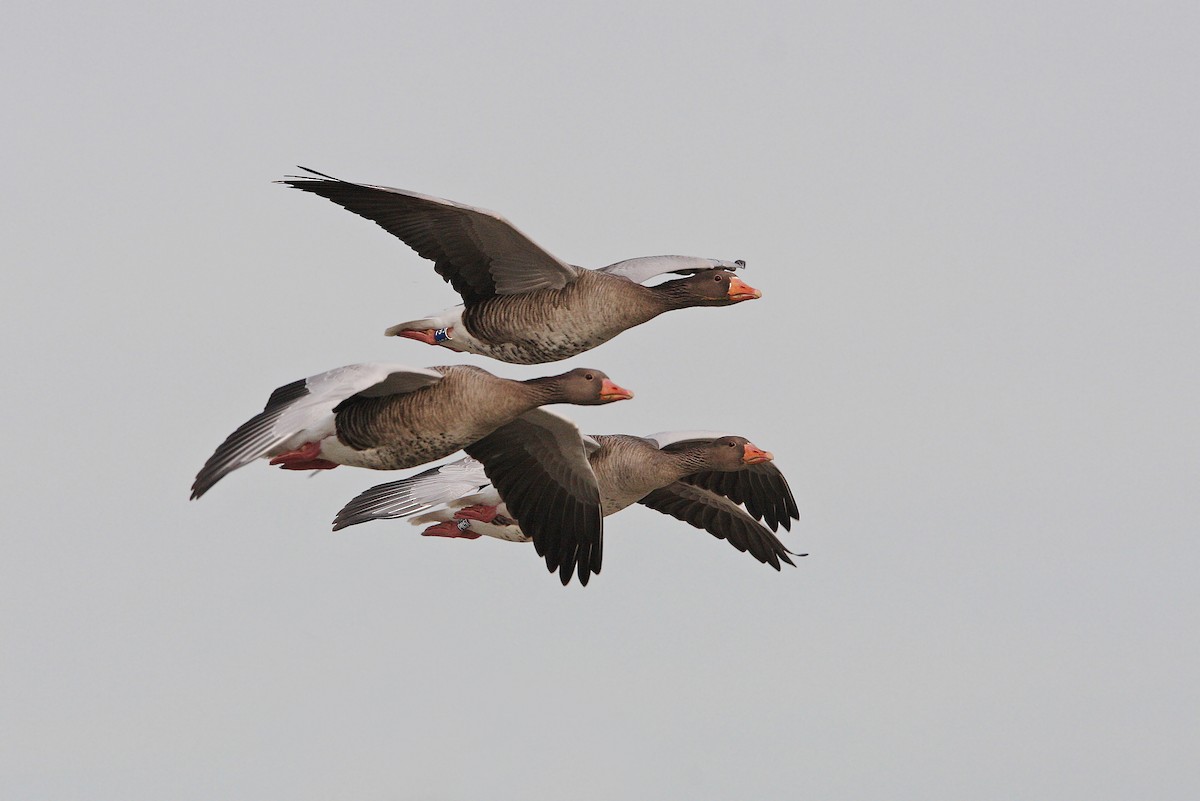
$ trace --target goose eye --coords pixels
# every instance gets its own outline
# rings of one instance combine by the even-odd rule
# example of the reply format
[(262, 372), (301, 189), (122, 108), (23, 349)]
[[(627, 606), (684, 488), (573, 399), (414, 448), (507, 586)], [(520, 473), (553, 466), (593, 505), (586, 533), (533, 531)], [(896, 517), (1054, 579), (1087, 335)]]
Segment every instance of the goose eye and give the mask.
[(584, 377), (585, 377), (585, 379), (590, 381), (594, 379), (594, 375), (591, 373), (586, 373)]
[(719, 282), (723, 280), (723, 277), (719, 275), (715, 275), (714, 277), (714, 281)]

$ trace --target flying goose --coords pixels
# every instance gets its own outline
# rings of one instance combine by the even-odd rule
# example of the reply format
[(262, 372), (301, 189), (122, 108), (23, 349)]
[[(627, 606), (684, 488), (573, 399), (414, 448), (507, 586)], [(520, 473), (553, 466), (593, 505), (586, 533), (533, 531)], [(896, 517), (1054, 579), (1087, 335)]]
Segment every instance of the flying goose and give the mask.
[[(573, 266), (548, 253), (497, 213), (399, 189), (343, 181), (301, 166), (310, 176), (290, 176), (278, 183), (320, 195), (381, 226), (434, 263), (435, 270), (462, 296), (463, 304), (429, 316), (391, 326), (385, 333), (522, 365), (562, 360), (595, 347), (627, 329), (646, 322), (666, 311), (696, 306), (722, 306), (762, 297), (760, 292), (741, 281), (734, 273), (744, 262), (681, 256), (638, 257), (594, 270)], [(664, 273), (687, 276), (647, 287), (642, 283)]]
[[(743, 437), (715, 432), (681, 431), (656, 434), (645, 438), (627, 435), (593, 435), (585, 439), (590, 464), (598, 482), (603, 515), (610, 515), (638, 502), (703, 529), (779, 571), (782, 561), (793, 565), (789, 552), (772, 532), (782, 526), (786, 531), (799, 515), (790, 487), (768, 452), (760, 450)], [(481, 463), (470, 457), (427, 470), (409, 478), (372, 487), (349, 502), (335, 517), (334, 530), (376, 519), (411, 517), (414, 524), (430, 524), (423, 535), (474, 539), (484, 535), (515, 542), (529, 542), (520, 510), (514, 510), (510, 493), (489, 480)]]
[[(551, 570), (561, 569), (568, 576), (577, 566), (581, 580), (600, 569), (602, 528), (598, 490), (577, 427), (569, 420), (538, 408), (551, 403), (603, 404), (633, 397), (600, 371), (581, 368), (560, 375), (519, 381), (500, 378), (480, 368), (466, 365), (417, 368), (394, 364), (366, 363), (337, 368), (278, 388), (271, 395), (263, 411), (234, 431), (205, 463), (192, 485), (191, 498), (199, 498), (226, 474), (261, 457), (287, 470), (316, 470), (348, 465), (387, 470), (418, 466), (466, 448), (499, 486), (511, 487), (537, 545)], [(537, 504), (521, 505), (520, 488), (532, 480), (540, 487)]]

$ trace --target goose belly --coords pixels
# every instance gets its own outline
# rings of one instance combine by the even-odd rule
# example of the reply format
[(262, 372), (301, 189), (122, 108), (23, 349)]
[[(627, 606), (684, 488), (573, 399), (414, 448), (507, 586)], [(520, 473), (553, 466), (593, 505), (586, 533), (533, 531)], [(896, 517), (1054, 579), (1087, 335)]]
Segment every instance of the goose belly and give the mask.
[(446, 432), (433, 432), (425, 435), (398, 438), (398, 445), (389, 445), (359, 450), (348, 446), (335, 437), (329, 437), (322, 441), (321, 457), (339, 464), (381, 470), (393, 470), (419, 466), (449, 455), (469, 444), (472, 440), (465, 441)]
[(548, 328), (540, 331), (526, 330), (510, 333), (508, 339), (501, 341), (487, 340), (480, 342), (479, 353), (509, 363), (524, 364), (537, 364), (563, 360), (587, 351), (607, 341), (617, 334), (619, 330), (601, 335), (585, 335)]
[(484, 355), (513, 363), (531, 364), (562, 360), (597, 347), (633, 325), (649, 319), (629, 306), (617, 310), (607, 303), (598, 303), (585, 292), (569, 287), (563, 290), (548, 290), (528, 295), (497, 297), (464, 311), (463, 322)]

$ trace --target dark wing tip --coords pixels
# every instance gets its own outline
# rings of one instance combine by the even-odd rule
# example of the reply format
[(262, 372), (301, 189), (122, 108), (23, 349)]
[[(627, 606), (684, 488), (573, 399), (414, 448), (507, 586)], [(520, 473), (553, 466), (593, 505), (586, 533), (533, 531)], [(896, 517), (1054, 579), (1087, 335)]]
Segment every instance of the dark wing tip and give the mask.
[(342, 530), (351, 526), (371, 521), (379, 518), (368, 515), (359, 515), (352, 511), (348, 511), (347, 507), (343, 507), (337, 514), (332, 522), (331, 530), (335, 532)]
[(309, 394), (307, 379), (301, 379), (277, 388), (272, 392), (262, 412), (239, 426), (212, 454), (198, 473), (192, 486), (191, 500), (198, 499), (227, 474), (266, 454), (276, 438), (271, 431), (272, 426), (282, 412), (297, 400)]
[(733, 471), (721, 471), (705, 470), (684, 477), (681, 481), (709, 490), (725, 497), (740, 505), (755, 519), (764, 521), (772, 531), (791, 530), (791, 521), (800, 519), (798, 507), (788, 482), (776, 465), (768, 462)]
[(302, 165), (297, 165), (297, 168), (304, 171), (322, 178), (335, 181), (342, 182), (342, 180)]
[[(526, 534), (532, 539), (549, 572), (557, 575), (564, 586), (577, 571), (583, 585), (591, 573), (599, 573), (602, 553), (603, 520), (598, 487), (585, 458), (581, 466), (571, 467), (570, 459), (565, 466), (553, 459), (545, 462), (546, 454), (558, 450), (557, 434), (523, 418), (518, 418), (463, 449), (483, 465), (485, 472)], [(560, 474), (553, 467), (554, 463), (564, 468)]]
[(790, 553), (772, 532), (729, 498), (711, 490), (680, 481), (654, 491), (639, 501), (639, 503), (688, 523), (726, 541), (739, 551), (747, 553), (760, 562), (781, 571), (781, 561), (795, 566), (789, 557)]
[(331, 176), (301, 165), (297, 165), (297, 168), (311, 174), (307, 175), (287, 175), (281, 180), (272, 181), (274, 183), (281, 184), (304, 190), (306, 184), (320, 180), (332, 181), (338, 183), (348, 183), (342, 179)]

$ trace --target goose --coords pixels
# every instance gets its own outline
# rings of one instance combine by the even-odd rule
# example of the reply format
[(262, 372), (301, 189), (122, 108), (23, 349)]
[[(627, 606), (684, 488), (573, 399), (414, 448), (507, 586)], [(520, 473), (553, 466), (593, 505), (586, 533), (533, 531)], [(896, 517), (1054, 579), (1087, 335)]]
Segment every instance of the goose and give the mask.
[(601, 560), (601, 517), (598, 490), (577, 427), (569, 420), (539, 407), (555, 403), (597, 405), (632, 398), (632, 393), (612, 382), (602, 371), (580, 368), (559, 375), (520, 381), (501, 378), (475, 366), (461, 365), (419, 368), (383, 363), (364, 363), (341, 367), (279, 387), (271, 395), (263, 411), (235, 430), (204, 464), (191, 487), (191, 499), (199, 499), (225, 475), (262, 457), (288, 470), (321, 470), (347, 465), (386, 470), (419, 466), (466, 448), (502, 486), (521, 486), (521, 482), (536, 480), (543, 491), (539, 503), (522, 511), (551, 569), (579, 570), (581, 577), (599, 571)]
[[(620, 434), (584, 437), (589, 461), (598, 483), (603, 515), (611, 515), (637, 502), (707, 531), (778, 570), (794, 556), (772, 532), (800, 518), (796, 503), (786, 479), (772, 462), (773, 455), (738, 435), (704, 431), (673, 431), (642, 437)], [(520, 511), (513, 511), (507, 484), (491, 481), (483, 464), (469, 457), (424, 471), (409, 478), (372, 487), (349, 502), (335, 517), (334, 531), (376, 519), (409, 518), (416, 525), (432, 524), (421, 533), (426, 536), (474, 539), (484, 535), (515, 542), (530, 542)]]
[[(733, 273), (746, 262), (682, 256), (637, 257), (594, 270), (572, 266), (544, 250), (497, 213), (442, 199), (394, 188), (349, 182), (300, 166), (309, 175), (289, 176), (278, 183), (319, 195), (375, 223), (410, 246), (418, 254), (434, 262), (434, 269), (462, 296), (462, 305), (387, 328), (385, 334), (519, 364), (536, 364), (561, 360), (594, 348), (627, 329), (646, 322), (667, 311), (698, 306), (725, 306), (761, 297), (761, 292), (745, 284)], [(648, 287), (643, 282), (667, 273), (685, 276)]]

